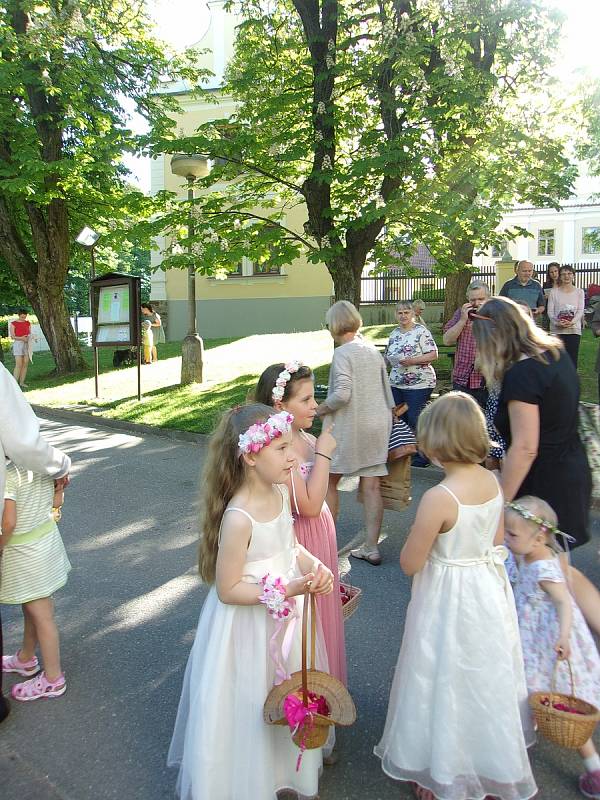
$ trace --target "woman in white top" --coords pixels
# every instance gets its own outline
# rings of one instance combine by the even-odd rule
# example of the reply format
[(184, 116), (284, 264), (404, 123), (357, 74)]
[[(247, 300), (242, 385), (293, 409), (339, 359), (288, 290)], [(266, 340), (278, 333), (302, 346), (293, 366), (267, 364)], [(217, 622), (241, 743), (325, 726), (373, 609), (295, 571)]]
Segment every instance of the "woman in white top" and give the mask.
[(558, 336), (562, 341), (576, 369), (577, 367), (579, 346), (581, 338), (585, 299), (583, 290), (574, 285), (575, 271), (570, 265), (564, 265), (559, 269), (560, 281), (558, 286), (550, 291), (548, 302), (548, 315), (550, 322), (550, 332)]

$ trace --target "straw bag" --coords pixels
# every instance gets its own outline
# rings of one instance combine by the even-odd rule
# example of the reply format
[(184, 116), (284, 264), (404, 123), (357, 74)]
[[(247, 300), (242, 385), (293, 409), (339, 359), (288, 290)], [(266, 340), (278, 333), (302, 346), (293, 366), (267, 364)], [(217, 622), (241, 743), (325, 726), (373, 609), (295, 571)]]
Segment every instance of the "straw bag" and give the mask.
[[(550, 692), (537, 692), (530, 695), (529, 700), (538, 730), (543, 736), (558, 745), (566, 748), (575, 749), (580, 748), (592, 735), (600, 718), (600, 713), (594, 705), (576, 697), (572, 670), (570, 662), (566, 660), (569, 671), (571, 690), (571, 695), (555, 692), (557, 670), (560, 663), (557, 659), (553, 673)], [(564, 708), (556, 708), (557, 704)]]
[[(349, 726), (355, 722), (356, 712), (352, 698), (344, 685), (338, 680), (327, 673), (315, 669), (316, 621), (316, 603), (314, 594), (307, 593), (304, 598), (302, 625), (302, 669), (292, 674), (290, 678), (273, 688), (268, 695), (264, 705), (263, 716), (266, 724), (289, 725), (284, 710), (284, 705), (288, 696), (299, 700), (306, 710), (316, 699), (322, 707), (324, 699), (328, 714), (307, 711), (302, 723), (298, 724), (292, 732), (292, 737), (295, 744), (303, 750), (320, 748), (326, 743), (330, 727), (334, 725)], [(311, 620), (310, 651), (310, 667), (307, 668), (307, 643), (309, 604)]]

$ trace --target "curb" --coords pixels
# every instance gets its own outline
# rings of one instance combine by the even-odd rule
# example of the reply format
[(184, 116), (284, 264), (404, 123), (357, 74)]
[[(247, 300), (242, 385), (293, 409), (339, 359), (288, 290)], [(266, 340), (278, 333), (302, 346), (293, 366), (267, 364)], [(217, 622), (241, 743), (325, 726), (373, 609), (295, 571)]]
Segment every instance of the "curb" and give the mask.
[(167, 428), (157, 427), (146, 424), (130, 422), (123, 420), (107, 418), (87, 412), (41, 406), (37, 405), (31, 405), (36, 415), (44, 419), (62, 422), (68, 422), (80, 425), (91, 425), (121, 431), (125, 431), (140, 436), (150, 435), (172, 440), (197, 443), (208, 443), (209, 435)]

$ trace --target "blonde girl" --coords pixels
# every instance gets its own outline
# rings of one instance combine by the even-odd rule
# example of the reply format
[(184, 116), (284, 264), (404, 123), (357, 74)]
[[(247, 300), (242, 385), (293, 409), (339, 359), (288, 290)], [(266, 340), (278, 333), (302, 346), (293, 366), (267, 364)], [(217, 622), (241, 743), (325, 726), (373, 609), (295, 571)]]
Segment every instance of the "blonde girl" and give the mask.
[(420, 416), (417, 435), (419, 449), (446, 472), (441, 483), (425, 492), (400, 557), (401, 569), (413, 579), (412, 592), (382, 740), (375, 749), (388, 776), (411, 783), (416, 796), (422, 800), (465, 800), (490, 796), (503, 800), (527, 800), (537, 791), (528, 760), (522, 720), (528, 722), (527, 697), (514, 601), (504, 566), (503, 529), (503, 497), (494, 475), (480, 466), (490, 448), (484, 416), (474, 399), (463, 392), (450, 392), (428, 406)]
[[(558, 531), (556, 514), (546, 501), (532, 496), (525, 496), (507, 506), (505, 529), (506, 543), (515, 557), (517, 564), (514, 587), (528, 690), (530, 693), (550, 690), (557, 659), (562, 660), (569, 659), (578, 696), (600, 707), (600, 659), (593, 637), (575, 600), (569, 589), (559, 557), (562, 552), (556, 541)], [(600, 799), (600, 757), (591, 739), (580, 750), (586, 771), (579, 779), (580, 791), (587, 797)], [(559, 666), (556, 678), (557, 691), (571, 694), (571, 689), (568, 668)]]
[(290, 473), (287, 484), (292, 500), (292, 508), (295, 515), (295, 534), (300, 544), (327, 566), (334, 574), (334, 589), (332, 594), (318, 597), (318, 608), (327, 654), (330, 672), (342, 682), (347, 682), (344, 629), (340, 595), (337, 544), (335, 523), (325, 500), (328, 487), (329, 467), (336, 443), (332, 433), (333, 426), (326, 424), (318, 439), (305, 432), (313, 425), (317, 404), (314, 395), (314, 377), (310, 368), (295, 360), (290, 362), (271, 365), (260, 376), (255, 394), (256, 400), (293, 414), (291, 450), (295, 460), (295, 467)]
[[(60, 659), (59, 634), (55, 620), (53, 594), (65, 585), (71, 567), (57, 525), (64, 498), (64, 479), (55, 481), (48, 476), (26, 470), (10, 462), (7, 467), (0, 541), (0, 603), (21, 605), (24, 622), (22, 646), (15, 654), (2, 656), (2, 671), (19, 675), (27, 679), (12, 686), (11, 697), (16, 701), (27, 702), (43, 698), (56, 698), (64, 694), (67, 687)], [(39, 644), (43, 667), (42, 671), (35, 651)]]
[[(180, 766), (176, 793), (185, 800), (275, 800), (278, 791), (289, 789), (307, 798), (317, 797), (322, 750), (306, 751), (297, 770), (299, 752), (286, 726), (267, 726), (263, 720), (262, 706), (272, 686), (300, 667), (302, 596), (306, 590), (323, 595), (333, 590), (332, 572), (296, 543), (286, 481), (295, 461), (291, 452), (291, 415), (256, 403), (227, 412), (212, 438), (203, 477), (204, 507), (201, 529), (199, 569), (203, 581), (211, 586), (203, 607), (187, 667), (168, 762)], [(317, 650), (322, 667), (327, 665), (322, 646)]]

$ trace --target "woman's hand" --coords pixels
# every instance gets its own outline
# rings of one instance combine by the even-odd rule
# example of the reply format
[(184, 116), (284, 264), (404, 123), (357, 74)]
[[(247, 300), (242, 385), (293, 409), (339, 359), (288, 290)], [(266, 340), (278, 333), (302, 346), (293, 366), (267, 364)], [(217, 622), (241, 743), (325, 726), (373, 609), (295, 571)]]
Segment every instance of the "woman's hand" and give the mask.
[(413, 365), (414, 362), (412, 358), (407, 358), (398, 362), (398, 365), (401, 366), (405, 367)]
[(325, 456), (330, 457), (336, 448), (337, 443), (332, 433), (334, 426), (333, 422), (324, 428), (315, 443), (315, 450)]

